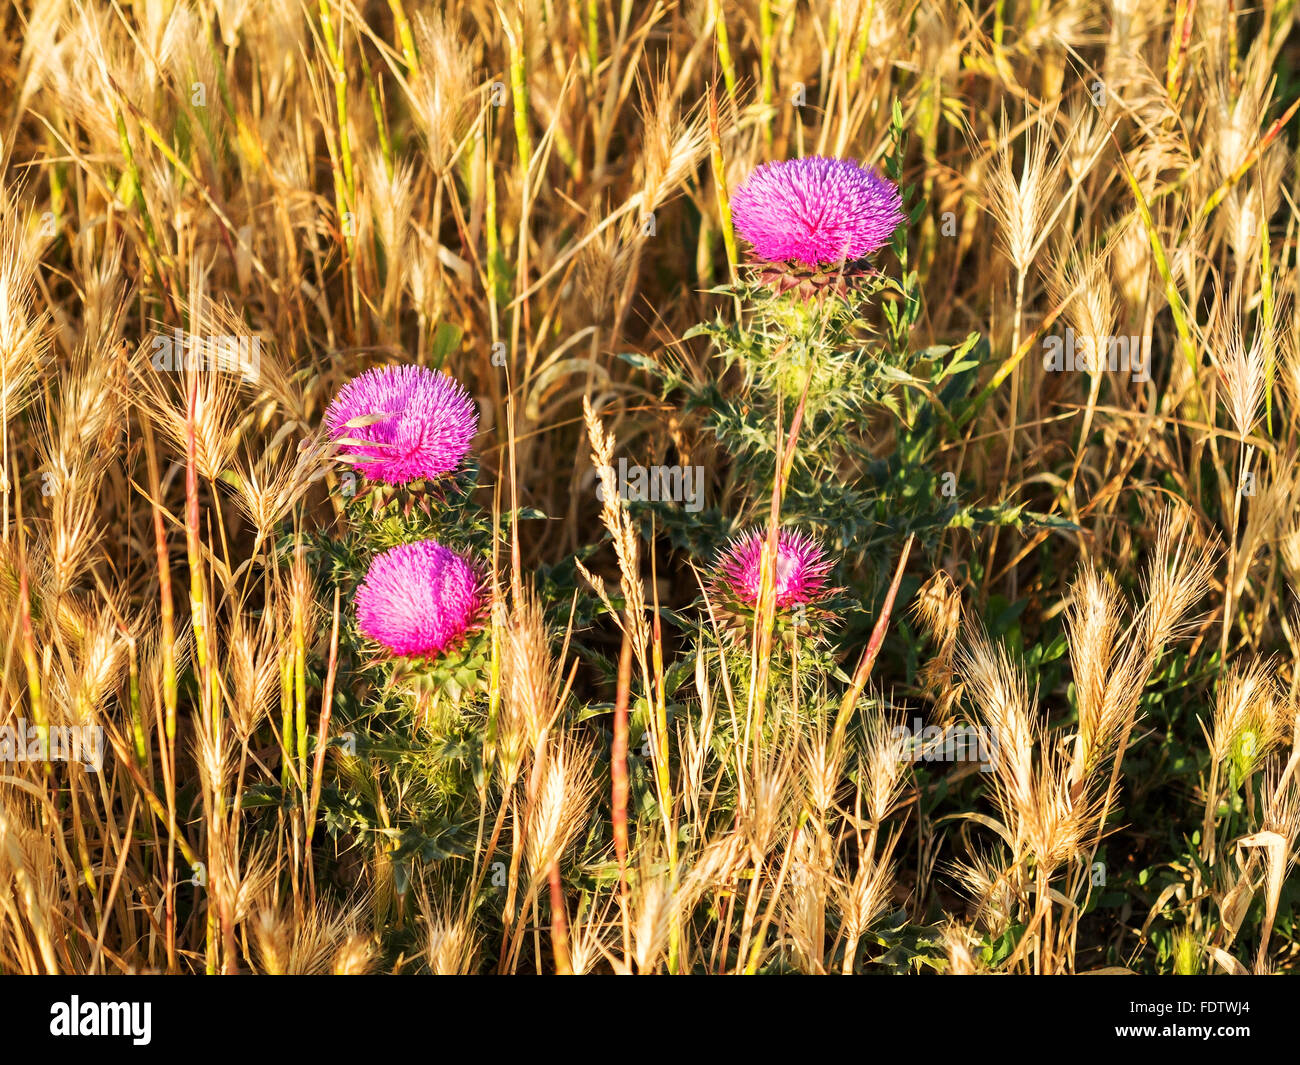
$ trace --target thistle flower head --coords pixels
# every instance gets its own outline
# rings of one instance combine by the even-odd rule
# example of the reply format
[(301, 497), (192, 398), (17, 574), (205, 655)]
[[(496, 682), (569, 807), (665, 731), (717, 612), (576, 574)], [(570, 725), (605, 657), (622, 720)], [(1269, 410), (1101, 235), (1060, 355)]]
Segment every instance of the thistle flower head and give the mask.
[(342, 452), (352, 456), (365, 477), (397, 486), (417, 479), (433, 479), (456, 469), (467, 453), (477, 428), (478, 416), (473, 400), (463, 386), (451, 378), (421, 366), (401, 365), (371, 369), (350, 381), (333, 400), (325, 415), (325, 429), (334, 439), (343, 439)]
[(733, 194), (730, 206), (736, 230), (751, 243), (758, 258), (772, 262), (793, 261), (807, 267), (860, 259), (882, 248), (903, 219), (900, 194), (894, 185), (869, 168), (859, 166), (855, 161), (818, 157), (769, 162), (757, 168)]
[(395, 546), (375, 556), (356, 596), (358, 625), (362, 634), (384, 645), (397, 656), (434, 656), (445, 650), (476, 624), (485, 604), (482, 581), (472, 565), (455, 552), (431, 539)]
[[(774, 580), (776, 604), (779, 609), (815, 602), (829, 593), (829, 573), (833, 564), (816, 540), (801, 533), (782, 530), (778, 535)], [(737, 601), (750, 608), (757, 604), (761, 582), (761, 559), (767, 536), (766, 530), (754, 530), (735, 538), (719, 557), (716, 569), (715, 585)]]

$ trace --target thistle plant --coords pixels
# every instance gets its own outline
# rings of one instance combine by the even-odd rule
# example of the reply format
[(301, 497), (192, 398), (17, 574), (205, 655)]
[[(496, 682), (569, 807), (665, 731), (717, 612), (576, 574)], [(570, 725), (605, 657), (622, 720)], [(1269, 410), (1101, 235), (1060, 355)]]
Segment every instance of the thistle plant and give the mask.
[[(824, 598), (828, 592), (827, 576), (832, 564), (816, 541), (802, 534), (784, 531), (779, 534), (773, 580), (775, 603), (778, 609), (804, 608)], [(714, 586), (734, 601), (752, 608), (757, 605), (761, 588), (761, 555), (764, 541), (762, 532), (755, 530), (736, 538), (718, 560)]]
[[(833, 600), (835, 592), (828, 577), (836, 560), (827, 555), (817, 540), (801, 532), (783, 529), (779, 532), (771, 582), (777, 624), (792, 640), (798, 633), (818, 639), (822, 629), (834, 619)], [(732, 630), (748, 635), (752, 628), (762, 592), (764, 552), (767, 538), (765, 530), (755, 529), (735, 537), (717, 557), (706, 587), (708, 598), (719, 618)]]
[(849, 159), (813, 157), (773, 161), (757, 166), (730, 196), (731, 218), (749, 254), (737, 284), (712, 290), (728, 297), (713, 320), (694, 326), (684, 336), (706, 340), (713, 357), (706, 372), (694, 375), (654, 359), (628, 358), (656, 378), (665, 398), (680, 402), (723, 452), (716, 496), (743, 501), (738, 512), (691, 517), (668, 505), (635, 504), (653, 512), (656, 526), (697, 557), (719, 551), (727, 534), (769, 513), (774, 492), (780, 492), (780, 523), (816, 535), (836, 557), (851, 560), (836, 567), (835, 580), (867, 600), (879, 597), (889, 574), (873, 562), (893, 556), (910, 533), (925, 550), (935, 550), (950, 530), (974, 530), (990, 525), (1069, 526), (998, 499), (985, 501), (963, 483), (952, 457), (961, 440), (960, 424), (978, 409), (977, 376), (988, 345), (975, 333), (959, 344), (916, 348), (911, 339), (921, 306), (917, 275), (909, 268), (909, 222), (925, 209), (901, 181), (906, 138), (901, 112), (895, 107), (888, 150), (878, 168)]
[(873, 170), (851, 161), (815, 157), (768, 163), (757, 168), (736, 192), (731, 205), (736, 231), (751, 244), (754, 256), (749, 269), (753, 282), (744, 290), (750, 314), (742, 365), (748, 379), (781, 401), (803, 402), (807, 415), (826, 412), (835, 393), (869, 394), (876, 367), (852, 353), (853, 342), (869, 339), (868, 308), (873, 298), (892, 285), (887, 276), (871, 268), (865, 259), (883, 248), (903, 220), (899, 188)]
[[(921, 304), (908, 259), (909, 190), (900, 186), (904, 136), (901, 113), (894, 111), (892, 148), (879, 169), (851, 160), (811, 156), (759, 165), (730, 197), (731, 219), (749, 254), (737, 283), (712, 290), (721, 297), (717, 317), (684, 333), (707, 341), (712, 360), (694, 376), (646, 357), (628, 359), (657, 378), (665, 398), (681, 405), (719, 445), (718, 497), (735, 502), (725, 510), (692, 515), (665, 503), (631, 502), (628, 508), (654, 520), (641, 526), (651, 540), (661, 529), (703, 569), (699, 610), (670, 612), (687, 634), (683, 659), (667, 663), (644, 703), (669, 699), (693, 665), (699, 702), (688, 728), (711, 732), (720, 753), (754, 747), (778, 774), (784, 737), (791, 728), (813, 738), (827, 796), (838, 786), (837, 766), (862, 758), (877, 783), (870, 829), (860, 842), (858, 885), (876, 884), (893, 845), (885, 825), (907, 773), (888, 737), (895, 713), (867, 690), (913, 546), (935, 551), (949, 530), (1039, 520), (1011, 506), (981, 506), (944, 489), (944, 446), (959, 442), (958, 420), (973, 408), (982, 343), (973, 333), (962, 344), (916, 349), (912, 336)], [(880, 916), (881, 901), (864, 897), (848, 907), (846, 967), (852, 970), (861, 927)], [(740, 781), (753, 768), (724, 754), (723, 777)], [(746, 790), (742, 783), (719, 803), (728, 816), (745, 805)], [(710, 684), (720, 682), (732, 712), (718, 716)], [(751, 971), (758, 959), (741, 942), (737, 971)], [(657, 768), (671, 763), (662, 738), (651, 752)], [(652, 800), (660, 812), (671, 797), (661, 783)]]
[(451, 649), (481, 618), (486, 603), (481, 578), (471, 563), (435, 540), (422, 540), (386, 549), (373, 559), (355, 598), (359, 632), (379, 642), (394, 655), (435, 657)]
[(397, 365), (368, 370), (344, 385), (327, 409), (322, 426), (348, 469), (339, 477), (345, 521), (342, 532), (316, 536), (311, 543), (324, 598), (337, 588), (350, 618), (340, 643), (338, 673), (361, 683), (340, 684), (335, 713), (350, 748), (339, 760), (339, 785), (322, 797), (327, 825), (339, 839), (372, 841), (387, 858), (392, 892), (384, 900), (400, 926), (409, 903), (405, 886), (418, 880), (418, 864), (466, 852), (472, 844), (476, 818), (474, 780), (488, 730), (492, 588), (487, 576), (491, 523), (473, 500), (479, 467), (469, 451), (479, 422), (474, 400), (454, 378), (417, 365)]
[[(894, 551), (910, 531), (933, 537), (964, 516), (955, 493), (941, 493), (944, 466), (936, 457), (954, 428), (946, 411), (968, 396), (976, 378), (978, 336), (960, 345), (915, 351), (909, 340), (920, 306), (916, 275), (908, 269), (907, 230), (909, 191), (899, 186), (904, 137), (901, 114), (894, 113), (893, 149), (878, 169), (852, 160), (815, 157), (768, 162), (757, 167), (734, 192), (730, 204), (735, 227), (750, 253), (737, 284), (713, 290), (732, 297), (714, 319), (686, 331), (686, 338), (704, 338), (714, 357), (709, 372), (695, 376), (650, 359), (631, 359), (657, 379), (665, 397), (679, 401), (717, 441), (726, 459), (717, 495), (744, 500), (739, 513), (703, 516), (723, 522), (692, 521), (669, 506), (655, 509), (657, 525), (698, 557), (718, 551), (728, 533), (766, 514), (780, 473), (781, 521), (819, 537), (837, 557), (863, 558)], [(878, 575), (871, 567), (866, 573), (837, 572), (836, 580), (864, 594), (876, 587)], [(982, 515), (967, 512), (964, 524), (978, 524)], [(783, 451), (796, 423), (790, 453)], [(892, 435), (894, 447), (879, 446)]]

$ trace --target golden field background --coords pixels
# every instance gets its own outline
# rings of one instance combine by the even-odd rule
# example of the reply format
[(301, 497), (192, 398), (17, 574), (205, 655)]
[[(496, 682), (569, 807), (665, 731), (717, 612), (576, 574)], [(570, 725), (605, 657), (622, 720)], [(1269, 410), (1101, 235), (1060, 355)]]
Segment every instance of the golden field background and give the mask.
[[(102, 726), (110, 745), (103, 771), (23, 760), (0, 765), (0, 972), (729, 971), (1279, 971), (1296, 965), (1292, 874), (1300, 816), (1296, 579), (1300, 566), (1300, 361), (1295, 321), (1297, 204), (1294, 4), (793, 0), (527, 0), (296, 4), (49, 1), (0, 8), (0, 638), (0, 721)], [(643, 540), (624, 506), (596, 503), (592, 452), (706, 466), (721, 513), (766, 521), (768, 500), (725, 478), (717, 444), (621, 354), (650, 357), (699, 382), (716, 372), (707, 349), (682, 334), (719, 311), (744, 254), (725, 220), (729, 193), (757, 163), (812, 153), (882, 161), (896, 107), (904, 127), (908, 262), (922, 297), (914, 348), (983, 336), (985, 404), (942, 449), (974, 503), (1021, 502), (1071, 527), (953, 533), (905, 557), (909, 580), (890, 621), (909, 619), (925, 681), (889, 654), (868, 691), (967, 715), (1011, 739), (1002, 771), (950, 779), (962, 816), (925, 813), (938, 785), (891, 756), (886, 719), (859, 684), (765, 732), (753, 692), (733, 690), (701, 651), (685, 683), (695, 715), (650, 726), (644, 786), (654, 803), (634, 811), (626, 861), (615, 863), (608, 738), (574, 710), (578, 700), (664, 703), (659, 599), (694, 594), (691, 566)], [(550, 520), (501, 523), (487, 712), (504, 739), (463, 799), (479, 814), (468, 852), (397, 869), (391, 839), (423, 793), (334, 745), (333, 697), (362, 683), (337, 668), (349, 602), (318, 590), (306, 538), (342, 529), (346, 499), (318, 425), (341, 383), (384, 361), (415, 361), (454, 373), (479, 401), (483, 505), (496, 514), (532, 507)], [(619, 601), (603, 621), (611, 677), (571, 655), (524, 579), (599, 542), (585, 563)], [(159, 374), (150, 365), (151, 338), (171, 330), (259, 338), (259, 374)], [(1151, 381), (1043, 369), (1043, 338), (1069, 327), (1082, 336), (1137, 336), (1150, 346)], [(1017, 602), (1023, 651), (1066, 633), (1071, 694), (1035, 688), (978, 623)], [(376, 800), (374, 833), (327, 834), (322, 803), (344, 784)], [(1088, 908), (1102, 840), (1109, 876), (1133, 888), (1105, 914)], [(1158, 685), (1187, 710), (1176, 730), (1152, 725), (1143, 693)], [(441, 726), (417, 701), (402, 729), (432, 745)], [(905, 545), (859, 561), (888, 586)], [(1177, 809), (1190, 827), (1174, 852), (1161, 827)], [(275, 787), (280, 806), (245, 804), (251, 789)], [(835, 727), (862, 694), (861, 729)], [(1131, 751), (1167, 750), (1134, 776)], [(846, 675), (861, 662), (864, 640), (843, 650)]]

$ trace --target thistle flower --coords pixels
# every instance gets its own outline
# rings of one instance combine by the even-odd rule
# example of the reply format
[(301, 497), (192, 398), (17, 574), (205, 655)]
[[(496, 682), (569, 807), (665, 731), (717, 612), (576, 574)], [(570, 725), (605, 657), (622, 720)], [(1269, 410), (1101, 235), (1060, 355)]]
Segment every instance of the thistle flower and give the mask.
[(766, 163), (756, 169), (734, 193), (730, 202), (735, 229), (752, 245), (758, 258), (774, 263), (791, 261), (806, 267), (861, 259), (883, 247), (903, 219), (900, 194), (895, 186), (871, 169), (851, 161), (816, 156)]
[(375, 556), (356, 596), (358, 625), (362, 634), (380, 642), (396, 655), (409, 656), (439, 655), (476, 624), (485, 604), (482, 581), (470, 562), (432, 539), (395, 546)]
[(451, 378), (415, 364), (375, 368), (356, 377), (341, 389), (325, 414), (325, 428), (331, 437), (343, 440), (342, 451), (353, 457), (366, 478), (398, 486), (417, 479), (432, 479), (455, 470), (466, 455), (477, 428), (478, 416), (473, 400), (463, 386)]
[[(801, 533), (782, 530), (778, 535), (774, 580), (777, 609), (814, 603), (830, 593), (828, 578), (833, 564), (816, 540)], [(734, 539), (719, 557), (713, 586), (728, 597), (747, 607), (755, 607), (759, 597), (762, 554), (767, 537), (766, 530), (753, 530)]]

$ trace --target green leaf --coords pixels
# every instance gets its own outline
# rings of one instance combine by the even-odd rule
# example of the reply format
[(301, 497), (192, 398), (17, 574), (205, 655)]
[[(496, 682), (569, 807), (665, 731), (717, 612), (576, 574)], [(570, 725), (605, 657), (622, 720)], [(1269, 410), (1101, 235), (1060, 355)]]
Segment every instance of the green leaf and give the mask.
[(446, 357), (458, 347), (464, 335), (462, 327), (450, 322), (441, 322), (435, 329), (430, 351), (431, 364), (434, 369), (441, 369)]

